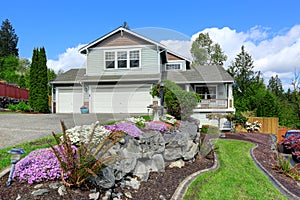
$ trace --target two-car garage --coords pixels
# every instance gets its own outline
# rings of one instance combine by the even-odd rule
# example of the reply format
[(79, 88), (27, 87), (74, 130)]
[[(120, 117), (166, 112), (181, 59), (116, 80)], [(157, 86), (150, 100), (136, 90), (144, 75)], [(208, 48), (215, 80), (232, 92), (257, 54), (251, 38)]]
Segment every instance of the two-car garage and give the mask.
[(89, 105), (90, 113), (147, 113), (148, 111), (147, 107), (152, 103), (152, 98), (150, 92), (151, 87), (148, 83), (144, 85), (129, 85), (107, 86), (90, 86), (87, 92), (83, 94), (82, 88), (57, 88), (56, 95), (56, 113), (80, 113), (80, 108), (84, 103), (84, 99), (89, 100)]

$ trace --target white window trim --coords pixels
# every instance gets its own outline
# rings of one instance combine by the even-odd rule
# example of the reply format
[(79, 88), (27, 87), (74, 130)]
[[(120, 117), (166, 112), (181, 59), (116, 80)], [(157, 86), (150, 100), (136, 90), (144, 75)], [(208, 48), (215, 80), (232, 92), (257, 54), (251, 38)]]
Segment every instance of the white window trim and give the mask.
[[(119, 69), (117, 70), (132, 69), (140, 69), (141, 67), (141, 49), (117, 49), (112, 50), (104, 50), (104, 56), (103, 54), (104, 60), (104, 66), (105, 70), (112, 70)], [(126, 51), (127, 53), (127, 68), (118, 68), (118, 59), (117, 52), (121, 52), (122, 51)], [(106, 57), (105, 59), (106, 52), (115, 52), (115, 64), (114, 68), (106, 68)], [(130, 67), (130, 52), (133, 51), (139, 51), (139, 67)]]
[(216, 92), (215, 96), (216, 94), (216, 99), (218, 99), (218, 85), (195, 85), (195, 90), (196, 92), (196, 88), (199, 87), (199, 88), (202, 87), (215, 87), (216, 88)]
[[(169, 62), (165, 64), (165, 71), (178, 71), (182, 70), (182, 63), (178, 62)], [(180, 69), (167, 69), (167, 65), (169, 64), (179, 64), (180, 65)]]

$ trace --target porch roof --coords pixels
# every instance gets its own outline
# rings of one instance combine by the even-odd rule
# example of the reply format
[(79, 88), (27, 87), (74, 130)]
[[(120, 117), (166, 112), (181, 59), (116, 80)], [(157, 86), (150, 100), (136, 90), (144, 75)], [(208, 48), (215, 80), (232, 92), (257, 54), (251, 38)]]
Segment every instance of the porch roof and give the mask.
[(163, 80), (171, 80), (178, 84), (183, 83), (232, 83), (235, 81), (234, 80), (230, 75), (222, 66), (214, 65), (207, 65), (203, 66), (195, 66), (191, 67), (191, 70), (183, 71), (167, 71), (163, 72), (162, 77)]

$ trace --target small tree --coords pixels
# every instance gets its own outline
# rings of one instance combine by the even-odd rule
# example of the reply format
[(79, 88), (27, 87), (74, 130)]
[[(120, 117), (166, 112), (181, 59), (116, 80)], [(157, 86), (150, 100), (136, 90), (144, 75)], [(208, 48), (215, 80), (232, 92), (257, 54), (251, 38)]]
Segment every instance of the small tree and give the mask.
[[(197, 93), (193, 92), (188, 92), (184, 90), (172, 81), (168, 80), (164, 81), (164, 86), (163, 90), (164, 94), (164, 101), (166, 105), (167, 109), (167, 112), (178, 119), (186, 119), (192, 115), (193, 111), (193, 110), (197, 105), (200, 99), (200, 97)], [(153, 89), (151, 93), (153, 97), (155, 96), (160, 97), (160, 84), (153, 88)]]
[(223, 64), (227, 59), (227, 57), (222, 50), (220, 45), (218, 43), (214, 44), (210, 37), (208, 33), (200, 33), (197, 39), (193, 42), (192, 47), (190, 51), (192, 55), (193, 59), (193, 65), (223, 65)]

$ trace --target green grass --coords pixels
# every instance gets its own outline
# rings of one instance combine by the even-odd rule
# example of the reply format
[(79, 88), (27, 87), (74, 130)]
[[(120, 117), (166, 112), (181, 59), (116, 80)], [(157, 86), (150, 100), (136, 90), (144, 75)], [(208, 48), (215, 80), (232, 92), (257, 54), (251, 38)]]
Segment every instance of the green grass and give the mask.
[(220, 165), (218, 169), (201, 175), (190, 185), (186, 194), (185, 195), (184, 200), (192, 200), (209, 199), (213, 200), (228, 199), (242, 199), (246, 200), (259, 199), (286, 199), (275, 187), (268, 179), (258, 168), (255, 164), (250, 155), (250, 149), (254, 147), (254, 144), (249, 142), (230, 140), (217, 140), (216, 144)]
[(23, 148), (26, 153), (27, 154), (22, 155), (22, 158), (29, 154), (32, 151), (38, 149), (50, 147), (48, 143), (49, 141), (52, 145), (56, 145), (56, 143), (53, 136), (48, 136), (50, 137), (47, 137), (32, 141), (23, 143), (13, 146), (2, 149), (0, 149), (0, 171), (4, 169), (10, 165), (10, 156), (8, 153), (9, 150), (14, 147), (19, 148)]

